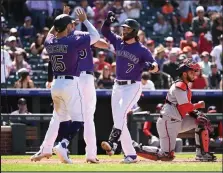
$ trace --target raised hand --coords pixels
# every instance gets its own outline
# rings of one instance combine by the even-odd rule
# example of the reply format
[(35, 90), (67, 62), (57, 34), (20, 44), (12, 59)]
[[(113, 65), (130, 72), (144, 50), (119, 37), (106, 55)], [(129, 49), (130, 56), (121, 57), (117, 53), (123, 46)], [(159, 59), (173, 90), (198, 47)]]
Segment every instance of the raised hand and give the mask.
[(109, 11), (107, 15), (106, 21), (110, 23), (110, 24), (116, 22), (117, 22), (117, 20), (115, 16), (115, 13), (111, 11)]
[(85, 11), (81, 8), (76, 8), (75, 12), (78, 17), (80, 22), (84, 22), (87, 18)]

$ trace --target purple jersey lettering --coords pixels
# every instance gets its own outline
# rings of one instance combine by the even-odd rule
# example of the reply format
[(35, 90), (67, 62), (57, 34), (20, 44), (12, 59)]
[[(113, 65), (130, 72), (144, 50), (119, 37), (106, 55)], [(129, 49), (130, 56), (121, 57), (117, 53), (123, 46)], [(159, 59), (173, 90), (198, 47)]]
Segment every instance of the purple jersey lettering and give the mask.
[[(80, 61), (79, 62), (79, 70), (82, 71), (92, 71), (93, 73), (94, 67), (93, 62), (93, 58), (90, 45), (85, 49), (79, 50), (78, 54), (79, 56)], [(82, 36), (89, 35), (89, 33), (88, 32), (76, 31), (78, 30), (72, 32), (74, 33), (71, 33), (78, 36)]]
[(80, 36), (71, 35), (58, 39), (53, 35), (49, 33), (45, 41), (45, 46), (50, 58), (50, 62), (52, 63), (53, 74), (56, 75), (64, 75), (79, 76), (79, 71), (78, 66), (79, 56), (78, 52), (82, 49), (86, 49), (90, 44), (90, 35)]
[(128, 44), (123, 41), (120, 36), (117, 35), (110, 31), (109, 27), (103, 25), (102, 29), (102, 33), (113, 45), (116, 51), (116, 71), (117, 79), (120, 80), (131, 80), (140, 81), (141, 79), (141, 72), (146, 62), (150, 62), (151, 63), (155, 62), (155, 60), (149, 50), (139, 42), (136, 42), (132, 44)]

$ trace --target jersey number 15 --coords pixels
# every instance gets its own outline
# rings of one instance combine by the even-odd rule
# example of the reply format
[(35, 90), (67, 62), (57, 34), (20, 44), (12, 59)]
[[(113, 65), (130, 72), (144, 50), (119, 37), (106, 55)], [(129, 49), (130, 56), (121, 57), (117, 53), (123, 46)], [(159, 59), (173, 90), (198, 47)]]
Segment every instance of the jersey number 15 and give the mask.
[(52, 55), (51, 58), (51, 60), (53, 71), (60, 72), (62, 72), (66, 70), (66, 67), (64, 62), (63, 61), (63, 55)]

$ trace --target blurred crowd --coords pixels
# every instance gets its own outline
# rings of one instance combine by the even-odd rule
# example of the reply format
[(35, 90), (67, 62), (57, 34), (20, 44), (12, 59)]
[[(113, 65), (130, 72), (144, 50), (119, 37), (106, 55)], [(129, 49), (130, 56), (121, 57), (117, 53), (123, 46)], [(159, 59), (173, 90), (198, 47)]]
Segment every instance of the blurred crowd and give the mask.
[[(119, 22), (112, 24), (111, 29), (115, 34), (121, 34), (121, 25), (125, 19), (130, 18), (136, 19), (141, 25), (141, 29), (138, 33), (141, 43), (149, 49), (158, 63), (160, 68), (160, 73), (152, 74), (142, 70), (142, 82), (144, 90), (168, 89), (173, 81), (177, 79), (176, 69), (179, 63), (186, 58), (191, 58), (200, 64), (201, 70), (197, 72), (197, 76), (194, 83), (191, 85), (192, 89), (222, 89), (223, 85), (222, 78), (222, 73), (223, 55), (222, 51), (223, 43), (223, 33), (222, 0), (146, 0), (142, 1), (136, 0), (127, 1), (121, 0), (105, 1), (107, 0), (81, 0), (33, 1), (27, 0), (9, 1), (3, 0), (1, 6), (2, 11), (1, 16), (1, 81), (2, 87), (15, 88), (45, 88), (45, 84), (47, 79), (47, 66), (49, 57), (44, 46), (44, 41), (55, 17), (63, 12), (63, 6), (66, 5), (71, 8), (71, 16), (75, 19), (76, 17), (74, 12), (75, 8), (80, 6), (85, 10), (89, 20), (97, 28), (99, 32), (108, 11), (114, 11)], [(94, 59), (95, 85), (98, 89), (111, 89), (114, 83), (116, 68), (114, 47), (110, 43), (109, 50), (102, 50), (92, 47), (92, 52)], [(80, 23), (75, 27), (79, 30), (86, 31), (86, 27)], [(101, 35), (102, 38), (106, 39)]]

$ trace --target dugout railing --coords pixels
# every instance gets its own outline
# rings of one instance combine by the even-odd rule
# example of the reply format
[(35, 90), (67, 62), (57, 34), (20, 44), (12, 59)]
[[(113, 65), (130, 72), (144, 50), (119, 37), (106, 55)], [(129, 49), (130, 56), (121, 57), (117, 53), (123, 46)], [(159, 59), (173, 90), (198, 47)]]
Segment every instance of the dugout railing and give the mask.
[[(31, 134), (38, 133), (38, 138), (32, 140), (37, 140), (28, 151), (37, 150), (43, 139), (49, 124), (53, 107), (51, 105), (52, 101), (50, 93), (50, 90), (44, 89), (1, 89), (1, 113), (9, 113), (18, 109), (17, 102), (19, 98), (24, 97), (27, 101), (27, 106), (29, 111), (36, 115), (18, 116), (13, 115), (8, 117), (11, 121), (31, 123), (26, 126), (37, 127), (37, 131), (33, 130), (27, 133), (33, 138)], [(100, 146), (100, 144), (103, 140), (107, 140), (113, 126), (113, 122), (111, 106), (111, 96), (112, 90), (108, 89), (97, 89), (97, 99), (96, 110), (94, 115), (94, 119), (96, 130), (98, 149), (98, 153), (104, 153)], [(204, 100), (206, 104), (206, 109), (202, 110), (206, 113), (208, 106), (215, 105), (217, 108), (218, 112), (223, 112), (223, 107), (222, 90), (192, 90), (193, 97), (192, 98), (192, 102), (196, 102), (202, 100)], [(159, 103), (163, 103), (167, 92), (167, 90), (156, 90), (154, 91), (143, 91), (140, 99), (138, 104), (142, 111), (150, 111), (151, 113), (155, 112), (156, 106)], [(78, 138), (78, 154), (85, 154), (85, 143), (83, 138), (81, 134)], [(7, 119), (7, 116), (2, 116), (2, 118)]]
[[(12, 141), (12, 144), (6, 144), (12, 146), (11, 153), (9, 154), (23, 154), (30, 152), (34, 152), (38, 151), (39, 147), (42, 142), (50, 120), (53, 114), (43, 114), (21, 115), (14, 115), (2, 114), (1, 119), (1, 124), (8, 124), (4, 127), (14, 126), (11, 131), (11, 136), (9, 135), (12, 139), (7, 139), (5, 138), (1, 139), (1, 151), (5, 151), (2, 147), (6, 147), (4, 143), (8, 143), (8, 141), (2, 141), (3, 140), (8, 140)], [(140, 142), (140, 138), (141, 124), (146, 121), (155, 122), (159, 116), (159, 114), (151, 114), (148, 112), (139, 112), (129, 116), (128, 123), (131, 135), (133, 140)], [(83, 133), (81, 130), (80, 134), (75, 137), (72, 142), (70, 148), (71, 154), (83, 154), (78, 150), (83, 150), (84, 145), (81, 145), (80, 140), (82, 140)], [(216, 122), (223, 121), (222, 113), (217, 113), (215, 114), (206, 114), (212, 122)], [(100, 140), (98, 140), (98, 149), (100, 146)], [(99, 149), (99, 154), (103, 153)], [(6, 133), (2, 133), (4, 137)], [(16, 149), (12, 149), (15, 145)], [(13, 151), (18, 151), (15, 153)]]

